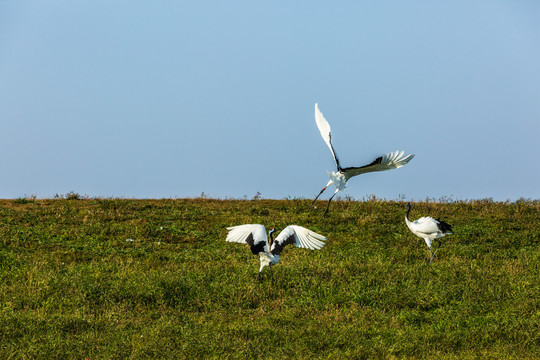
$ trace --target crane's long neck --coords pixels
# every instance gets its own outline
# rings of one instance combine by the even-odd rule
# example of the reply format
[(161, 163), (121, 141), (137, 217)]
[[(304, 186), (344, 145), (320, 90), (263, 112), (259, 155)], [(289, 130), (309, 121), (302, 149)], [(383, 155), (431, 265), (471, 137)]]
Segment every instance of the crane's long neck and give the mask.
[(274, 234), (275, 230), (273, 229), (272, 228), (269, 232), (270, 243), (270, 247), (273, 243), (274, 241)]
[(411, 221), (409, 219), (409, 215), (411, 208), (410, 204), (407, 205), (407, 210), (405, 218), (407, 226), (410, 228), (411, 228)]

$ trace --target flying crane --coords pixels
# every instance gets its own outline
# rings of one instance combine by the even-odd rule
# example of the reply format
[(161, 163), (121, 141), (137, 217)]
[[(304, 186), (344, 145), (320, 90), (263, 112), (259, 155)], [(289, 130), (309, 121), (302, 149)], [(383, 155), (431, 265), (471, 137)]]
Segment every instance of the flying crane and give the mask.
[(311, 207), (329, 185), (334, 184), (336, 189), (328, 202), (324, 215), (328, 212), (329, 206), (333, 198), (338, 192), (346, 189), (347, 181), (352, 177), (365, 173), (395, 169), (401, 167), (409, 162), (414, 156), (414, 154), (404, 155), (404, 151), (397, 151), (388, 153), (378, 157), (369, 164), (358, 167), (349, 167), (343, 168), (340, 163), (338, 156), (333, 147), (332, 142), (331, 130), (330, 125), (319, 109), (317, 103), (315, 103), (315, 118), (317, 126), (323, 139), (329, 148), (331, 152), (338, 171), (328, 171), (329, 180), (312, 202)]

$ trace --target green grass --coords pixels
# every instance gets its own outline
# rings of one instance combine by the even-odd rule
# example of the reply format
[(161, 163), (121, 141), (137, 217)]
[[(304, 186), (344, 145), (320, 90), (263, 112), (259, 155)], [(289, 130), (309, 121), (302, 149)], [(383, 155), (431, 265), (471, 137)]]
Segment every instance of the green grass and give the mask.
[[(432, 265), (424, 241), (410, 233), (404, 223), (405, 203), (396, 201), (335, 201), (327, 218), (322, 218), (322, 201), (318, 210), (309, 209), (310, 200), (233, 200), (193, 199), (159, 200), (89, 199), (73, 198), (0, 200), (0, 359), (122, 359), (193, 358), (237, 359), (250, 358), (275, 359), (289, 358), (356, 359), (387, 358), (486, 359), (540, 359), (540, 202), (527, 200), (503, 203), (490, 201), (423, 202), (413, 204), (411, 219), (427, 215), (439, 217), (453, 225), (454, 234), (446, 237)], [(255, 280), (260, 261), (243, 245), (224, 242), (227, 226), (256, 223), (283, 228), (289, 224), (302, 225), (329, 237), (327, 246), (320, 251), (286, 248), (274, 269), (274, 285), (266, 268), (260, 281)]]

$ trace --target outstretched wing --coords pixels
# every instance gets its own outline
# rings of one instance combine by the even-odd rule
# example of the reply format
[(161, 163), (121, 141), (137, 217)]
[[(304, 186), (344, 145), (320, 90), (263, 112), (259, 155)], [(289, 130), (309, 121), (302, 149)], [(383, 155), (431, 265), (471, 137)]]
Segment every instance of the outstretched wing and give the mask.
[(342, 169), (340, 164), (339, 159), (332, 145), (331, 140), (331, 130), (330, 126), (328, 122), (324, 117), (322, 113), (319, 109), (317, 103), (315, 103), (315, 117), (317, 126), (323, 139), (326, 143), (330, 150), (333, 156), (335, 162), (337, 166), (338, 171)]
[(242, 225), (230, 227), (226, 228), (229, 232), (226, 239), (229, 242), (244, 243), (249, 245), (252, 252), (255, 256), (261, 252), (268, 252), (268, 242), (265, 227), (259, 224), (245, 224), (247, 225)]
[(283, 230), (274, 241), (271, 248), (271, 253), (274, 255), (279, 255), (285, 246), (289, 244), (293, 244), (298, 247), (314, 250), (318, 250), (325, 246), (326, 237), (303, 227), (295, 225), (290, 225)]
[(398, 168), (408, 163), (414, 156), (414, 154), (409, 154), (404, 156), (404, 151), (395, 151), (378, 157), (374, 161), (367, 165), (359, 167), (349, 167), (342, 169), (342, 173), (343, 172), (347, 180), (352, 177), (358, 175), (365, 173), (372, 172), (389, 170), (393, 169)]

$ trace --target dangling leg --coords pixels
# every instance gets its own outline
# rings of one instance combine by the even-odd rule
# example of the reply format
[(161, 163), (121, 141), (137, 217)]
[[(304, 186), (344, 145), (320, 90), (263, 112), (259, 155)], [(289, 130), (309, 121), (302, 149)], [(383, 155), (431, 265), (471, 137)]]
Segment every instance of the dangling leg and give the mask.
[(430, 255), (430, 263), (431, 265), (434, 255), (432, 252), (431, 247), (429, 247)]
[(325, 186), (316, 197), (312, 202), (311, 205), (312, 208), (315, 202), (326, 189), (327, 187)]
[(260, 281), (260, 276), (261, 272), (258, 272), (256, 278), (257, 281)]
[(273, 273), (272, 266), (270, 263), (270, 271), (271, 275), (272, 287), (274, 284), (274, 278)]
[(326, 185), (320, 192), (312, 202), (311, 205), (312, 208), (315, 202), (320, 196), (328, 187), (329, 185), (333, 184), (333, 180), (330, 180)]
[(326, 216), (327, 212), (328, 212), (330, 203), (335, 195), (337, 194), (337, 190), (331, 197), (328, 202), (326, 209), (323, 215), (324, 216)]

